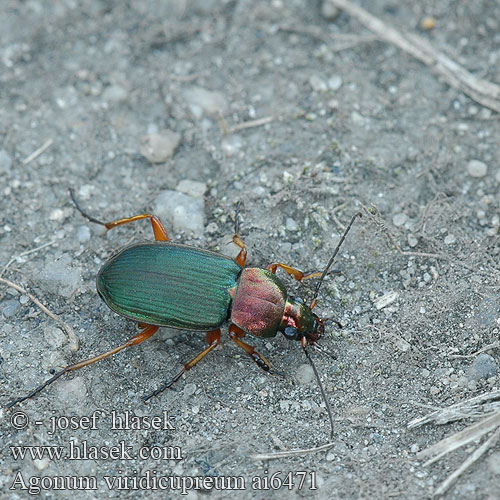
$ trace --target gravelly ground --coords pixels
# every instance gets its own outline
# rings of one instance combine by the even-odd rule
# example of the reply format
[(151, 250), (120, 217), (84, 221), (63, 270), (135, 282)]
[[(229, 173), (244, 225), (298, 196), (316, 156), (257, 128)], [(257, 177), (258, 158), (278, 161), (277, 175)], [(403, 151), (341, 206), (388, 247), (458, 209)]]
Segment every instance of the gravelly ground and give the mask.
[[(165, 208), (158, 196), (167, 190), (186, 191), (185, 179), (200, 182), (204, 197), (182, 198), (193, 212), (165, 223), (174, 237), (196, 246), (230, 251), (235, 201), (242, 200), (242, 236), (249, 250), (248, 264), (262, 266), (277, 260), (305, 270), (322, 269), (338, 241), (341, 229), (356, 211), (372, 207), (351, 231), (335, 265), (342, 273), (326, 279), (316, 311), (345, 325), (339, 332), (331, 321), (322, 344), (339, 357), (336, 361), (314, 354), (336, 418), (334, 445), (329, 451), (265, 462), (251, 460), (250, 454), (316, 446), (328, 442), (329, 423), (316, 383), (309, 378), (301, 348), (283, 339), (251, 340), (286, 378), (264, 375), (228, 341), (169, 391), (144, 406), (140, 399), (178, 371), (180, 365), (204, 347), (203, 335), (163, 330), (142, 345), (62, 379), (35, 398), (17, 406), (31, 420), (24, 429), (15, 430), (6, 411), (1, 417), (0, 488), (2, 498), (31, 498), (20, 482), (41, 476), (96, 476), (98, 492), (42, 490), (40, 498), (171, 498), (172, 492), (108, 490), (104, 476), (241, 476), (246, 482), (246, 491), (212, 491), (212, 498), (282, 498), (286, 495), (320, 498), (429, 498), (437, 485), (461, 464), (474, 447), (461, 450), (425, 469), (415, 453), (464, 427), (465, 422), (407, 430), (412, 418), (499, 387), (499, 349), (464, 358), (499, 339), (499, 279), (500, 127), (498, 116), (442, 82), (430, 69), (387, 43), (377, 41), (356, 21), (342, 13), (333, 23), (322, 17), (319, 2), (247, 0), (174, 0), (54, 2), (4, 0), (0, 7), (0, 263), (47, 243), (42, 249), (14, 261), (2, 276), (24, 286), (74, 330), (81, 341), (78, 353), (72, 352), (64, 332), (32, 303), (2, 283), (0, 290), (0, 402), (3, 406), (49, 377), (49, 371), (116, 346), (136, 332), (133, 323), (110, 312), (95, 292), (94, 278), (101, 264), (122, 245), (152, 237), (148, 223), (136, 223), (107, 233), (85, 221), (72, 206), (66, 188), (75, 187), (82, 205), (97, 218), (109, 220)], [(500, 6), (494, 1), (383, 2), (376, 0), (365, 7), (402, 31), (417, 31), (425, 14), (437, 18), (436, 28), (419, 34), (477, 75), (500, 83)], [(136, 452), (143, 446), (181, 446), (184, 459), (14, 460), (9, 445), (69, 445), (70, 441), (110, 447), (122, 441)], [(445, 494), (449, 499), (498, 498), (500, 450), (496, 445)], [(146, 416), (169, 411), (175, 430), (109, 430), (112, 410)], [(178, 132), (179, 145), (170, 159), (153, 164), (141, 153), (141, 137), (167, 130)], [(97, 409), (104, 410), (95, 430), (69, 429), (50, 434), (50, 417), (91, 415)], [(294, 474), (295, 489), (251, 489), (277, 472)], [(311, 299), (312, 285), (299, 286), (284, 276), (291, 293)], [(271, 117), (264, 125), (233, 131), (241, 122)], [(376, 300), (391, 291), (396, 300), (377, 310)], [(306, 486), (299, 492), (297, 471), (308, 471)], [(46, 150), (31, 160), (29, 156), (45, 143)], [(186, 498), (203, 498), (202, 492), (192, 490)], [(192, 223), (203, 231), (182, 231)], [(309, 490), (311, 477), (316, 479), (318, 490)]]

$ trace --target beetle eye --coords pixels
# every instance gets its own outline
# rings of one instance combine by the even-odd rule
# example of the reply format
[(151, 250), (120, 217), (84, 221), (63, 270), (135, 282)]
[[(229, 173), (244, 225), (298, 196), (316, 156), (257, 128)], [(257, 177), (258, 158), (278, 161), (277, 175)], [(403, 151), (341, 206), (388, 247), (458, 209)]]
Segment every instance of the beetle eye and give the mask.
[(287, 339), (292, 340), (297, 340), (300, 338), (298, 329), (293, 327), (286, 327), (283, 333), (283, 334)]

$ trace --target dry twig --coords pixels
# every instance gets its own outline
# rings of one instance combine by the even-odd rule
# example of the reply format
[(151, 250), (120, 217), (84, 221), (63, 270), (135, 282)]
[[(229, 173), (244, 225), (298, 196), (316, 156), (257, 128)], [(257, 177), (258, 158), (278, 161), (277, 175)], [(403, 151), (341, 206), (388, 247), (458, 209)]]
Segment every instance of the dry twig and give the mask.
[(51, 139), (47, 139), (41, 146), (22, 161), (23, 165), (26, 165), (32, 161), (40, 155), (53, 144), (53, 140)]
[(272, 122), (274, 117), (268, 116), (262, 118), (249, 121), (242, 122), (227, 130), (227, 134), (229, 134), (250, 128), (261, 126)]
[(442, 76), (450, 86), (463, 92), (475, 101), (495, 111), (500, 113), (500, 86), (496, 84), (477, 77), (442, 52), (438, 51), (424, 38), (407, 30), (403, 34), (387, 23), (376, 17), (348, 0), (328, 0), (335, 6), (345, 11), (358, 20), (381, 39), (391, 43), (416, 58)]
[(40, 309), (48, 316), (60, 325), (66, 332), (70, 341), (70, 349), (74, 351), (78, 350), (78, 339), (73, 330), (71, 326), (66, 323), (58, 317), (53, 313), (45, 306), (33, 295), (27, 291), (19, 285), (8, 280), (0, 277), (0, 282), (5, 284), (10, 287), (25, 295)]

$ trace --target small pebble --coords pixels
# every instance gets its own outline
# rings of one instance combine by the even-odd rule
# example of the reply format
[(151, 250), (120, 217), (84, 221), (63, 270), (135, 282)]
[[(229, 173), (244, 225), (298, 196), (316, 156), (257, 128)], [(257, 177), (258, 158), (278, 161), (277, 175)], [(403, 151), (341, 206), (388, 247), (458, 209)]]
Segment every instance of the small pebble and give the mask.
[(418, 245), (418, 239), (412, 234), (408, 234), (407, 240), (410, 247), (413, 248)]
[(6, 173), (9, 171), (12, 164), (12, 161), (8, 153), (4, 150), (0, 150), (0, 171), (4, 171), (2, 172)]
[(60, 382), (54, 390), (57, 394), (62, 403), (69, 405), (74, 408), (75, 402), (84, 402), (87, 396), (87, 392), (83, 377), (81, 376), (76, 376), (76, 377)]
[(288, 217), (286, 220), (286, 229), (289, 231), (293, 232), (297, 231), (297, 229), (298, 227), (296, 222), (292, 218)]
[(114, 102), (118, 102), (126, 100), (128, 96), (128, 92), (126, 88), (118, 85), (111, 85), (106, 88), (102, 94), (103, 101)]
[(398, 297), (399, 296), (398, 292), (394, 291), (391, 291), (378, 298), (374, 301), (374, 304), (377, 310), (380, 310), (394, 302)]
[(326, 82), (320, 77), (317, 75), (313, 75), (309, 78), (309, 82), (313, 90), (317, 92), (325, 92), (328, 90), (328, 86)]
[(487, 168), (488, 168), (486, 164), (478, 160), (472, 160), (468, 162), (467, 166), (467, 170), (469, 175), (476, 178), (480, 178), (484, 177), (487, 173)]
[(240, 151), (243, 146), (243, 142), (241, 136), (234, 134), (236, 135), (231, 135), (224, 137), (221, 143), (221, 147), (227, 157), (231, 157), (236, 153)]
[(90, 230), (88, 226), (79, 226), (77, 229), (77, 237), (80, 243), (82, 243), (86, 242), (90, 240), (91, 234)]
[(204, 202), (202, 198), (195, 198), (186, 194), (171, 190), (167, 190), (160, 193), (155, 200), (155, 213), (161, 220), (166, 221), (176, 232), (189, 231), (198, 235), (204, 233)]
[(288, 400), (281, 400), (279, 403), (281, 411), (287, 412), (288, 410), (289, 412), (290, 405), (290, 401)]
[(448, 245), (450, 245), (456, 242), (456, 237), (452, 234), (448, 234), (444, 239), (444, 243)]
[(398, 213), (393, 216), (393, 224), (398, 227), (402, 226), (406, 221), (407, 219), (407, 215), (403, 213)]
[(64, 211), (58, 208), (53, 210), (52, 211), (49, 216), (49, 220), (61, 222), (64, 218)]
[(329, 1), (331, 0), (323, 0), (322, 4), (321, 5), (321, 15), (326, 19), (329, 21), (334, 21), (340, 14), (340, 9), (338, 8)]
[(309, 364), (303, 364), (298, 367), (298, 368), (296, 372), (296, 378), (299, 383), (303, 385), (305, 385), (309, 384), (313, 381), (314, 377), (314, 372), (312, 368)]
[(43, 283), (46, 290), (65, 298), (71, 297), (76, 293), (82, 282), (80, 269), (71, 266), (72, 261), (70, 256), (66, 254), (59, 259), (48, 263), (42, 271), (40, 279)]
[(176, 189), (178, 191), (193, 197), (196, 198), (202, 198), (207, 190), (207, 186), (206, 183), (185, 179), (180, 181)]
[(164, 130), (163, 132), (156, 134), (150, 134), (144, 135), (141, 139), (141, 144), (140, 153), (152, 163), (161, 163), (165, 162), (172, 157), (177, 147), (179, 146), (181, 138), (180, 134), (170, 130)]
[(15, 315), (20, 308), (20, 304), (18, 300), (14, 299), (10, 299), (2, 303), (2, 316), (6, 319), (15, 316)]
[(496, 376), (498, 372), (498, 365), (495, 359), (491, 356), (485, 353), (481, 353), (474, 361), (470, 367), (468, 373), (469, 378), (474, 380), (487, 379)]
[(183, 390), (183, 393), (186, 398), (188, 398), (192, 396), (196, 391), (196, 384), (192, 383), (187, 383), (189, 384), (186, 384)]
[(436, 25), (436, 20), (434, 17), (430, 16), (425, 16), (420, 22), (420, 28), (425, 31), (428, 31), (434, 29)]
[(46, 469), (49, 465), (50, 463), (48, 459), (47, 458), (43, 458), (41, 459), (37, 459), (33, 460), (33, 464), (36, 469), (40, 471)]
[(67, 340), (66, 336), (62, 330), (56, 326), (52, 325), (48, 325), (43, 328), (43, 333), (45, 341), (50, 345), (56, 348), (58, 348), (65, 344)]
[(341, 87), (342, 83), (342, 78), (338, 75), (334, 75), (328, 79), (328, 86), (331, 90), (335, 91), (339, 89)]
[(433, 396), (439, 394), (440, 390), (439, 388), (435, 386), (431, 386), (429, 390), (430, 394)]
[(193, 87), (183, 92), (183, 96), (191, 112), (195, 118), (200, 119), (204, 115), (222, 116), (228, 111), (228, 104), (223, 94), (219, 92), (213, 91), (198, 87)]
[(487, 462), (489, 471), (494, 475), (499, 475), (500, 477), (500, 452), (495, 452), (490, 455)]

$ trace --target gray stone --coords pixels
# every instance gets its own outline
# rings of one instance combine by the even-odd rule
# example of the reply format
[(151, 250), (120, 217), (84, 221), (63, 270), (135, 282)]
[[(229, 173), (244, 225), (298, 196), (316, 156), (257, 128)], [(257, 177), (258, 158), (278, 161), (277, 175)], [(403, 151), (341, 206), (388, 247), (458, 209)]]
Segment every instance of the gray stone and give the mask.
[(179, 232), (186, 231), (201, 235), (204, 231), (204, 203), (202, 198), (195, 198), (186, 194), (170, 190), (166, 190), (159, 194), (155, 200), (155, 213), (162, 220), (167, 222), (167, 232), (168, 226), (173, 227), (174, 231)]
[(469, 378), (474, 380), (487, 379), (495, 376), (498, 372), (498, 365), (495, 359), (491, 356), (485, 353), (482, 353), (476, 358), (470, 367), (468, 372)]
[(165, 162), (172, 157), (176, 149), (180, 143), (181, 137), (179, 134), (170, 130), (165, 130), (157, 134), (150, 134), (144, 135), (141, 139), (141, 146), (140, 150), (142, 155), (146, 157), (151, 163), (161, 163)]
[(298, 367), (298, 368), (296, 372), (296, 378), (299, 383), (305, 385), (311, 383), (314, 378), (314, 372), (310, 364), (303, 364)]
[(470, 160), (467, 165), (467, 170), (470, 176), (478, 178), (484, 177), (487, 173), (488, 168), (486, 164), (478, 160)]
[(65, 298), (69, 298), (73, 296), (81, 284), (81, 274), (80, 269), (71, 266), (71, 257), (65, 254), (60, 259), (48, 263), (42, 272), (41, 281), (44, 287), (48, 292), (53, 293)]
[(191, 87), (193, 88), (187, 89), (183, 92), (183, 96), (190, 109), (191, 113), (197, 118), (199, 119), (204, 115), (211, 115), (215, 116), (224, 115), (228, 109), (228, 105), (224, 96), (222, 93), (205, 89), (198, 87)]
[(12, 164), (12, 161), (8, 153), (4, 150), (0, 150), (0, 171), (7, 173), (10, 169)]

